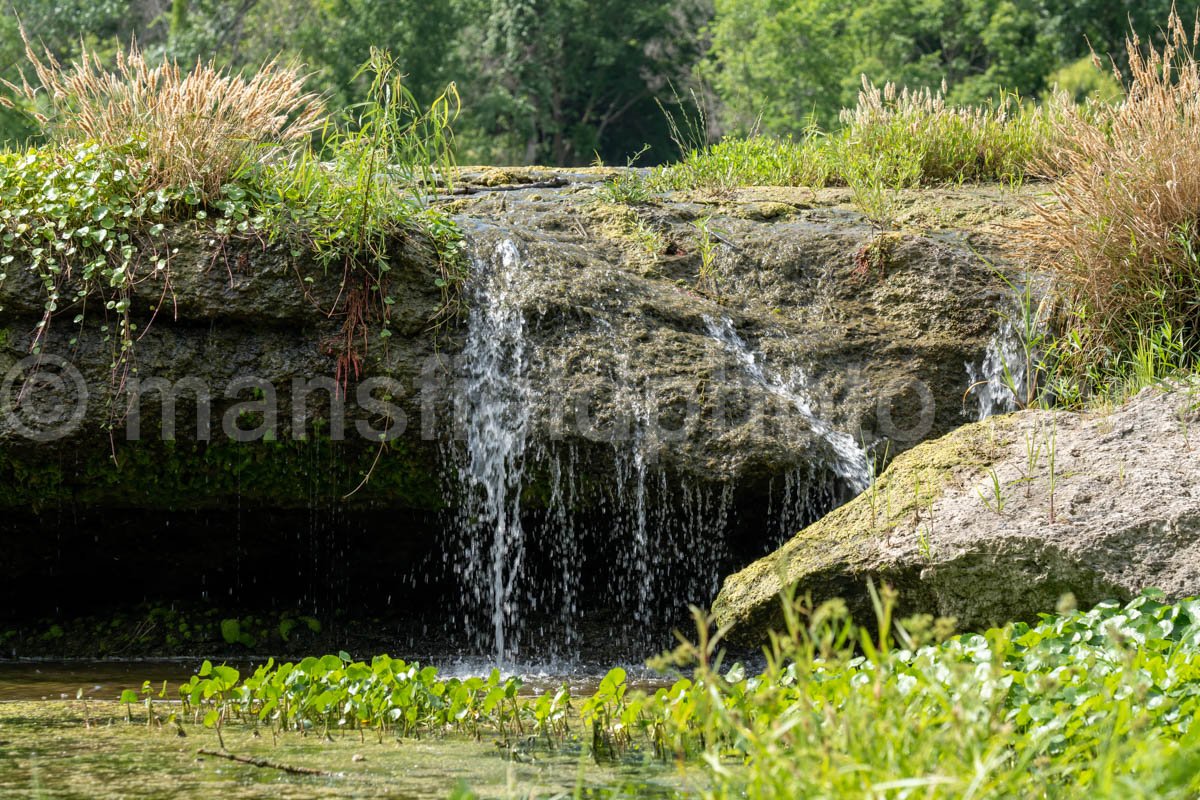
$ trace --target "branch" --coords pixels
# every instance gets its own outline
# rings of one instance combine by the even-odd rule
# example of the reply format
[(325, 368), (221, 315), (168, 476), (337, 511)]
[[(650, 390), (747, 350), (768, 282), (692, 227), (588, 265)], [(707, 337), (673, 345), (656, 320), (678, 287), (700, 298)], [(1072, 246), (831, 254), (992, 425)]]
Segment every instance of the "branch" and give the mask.
[(280, 764), (263, 759), (236, 755), (231, 753), (201, 748), (197, 752), (202, 755), (217, 757), (262, 768), (270, 768), (291, 774), (333, 777), (337, 774), (317, 769)]

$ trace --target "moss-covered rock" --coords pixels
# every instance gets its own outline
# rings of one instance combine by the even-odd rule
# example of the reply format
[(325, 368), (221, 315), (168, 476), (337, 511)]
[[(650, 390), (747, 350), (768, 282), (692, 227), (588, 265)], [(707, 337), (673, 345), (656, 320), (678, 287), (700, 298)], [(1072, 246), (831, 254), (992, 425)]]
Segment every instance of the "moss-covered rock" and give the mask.
[[(1009, 234), (990, 222), (1024, 214), (1021, 197), (991, 189), (907, 192), (899, 205), (913, 209), (904, 228), (884, 233), (854, 208), (846, 190), (748, 188), (715, 196), (697, 192), (655, 195), (643, 204), (614, 204), (600, 185), (621, 170), (468, 169), (445, 201), (466, 234), (476, 275), (494, 268), (498, 244), (509, 241), (520, 257), (511, 301), (523, 319), (523, 379), (528, 380), (531, 424), (521, 496), (528, 514), (567, 504), (597, 516), (629, 513), (624, 487), (635, 473), (663, 499), (659, 519), (672, 517), (666, 504), (684, 495), (726, 498), (702, 511), (716, 521), (687, 529), (725, 538), (713, 551), (759, 554), (770, 536), (756, 525), (764, 516), (788, 475), (792, 503), (807, 520), (849, 497), (865, 478), (867, 458), (894, 455), (963, 424), (968, 362), (979, 361), (997, 326), (995, 311), (1008, 292), (995, 270), (1011, 268)], [(393, 256), (383, 291), (346, 301), (357, 290), (338, 266), (250, 234), (224, 238), (201, 222), (165, 231), (169, 267), (147, 270), (132, 283), (130, 318), (137, 326), (133, 356), (123, 360), (102, 302), (59, 310), (47, 329), (38, 328), (47, 299), (40, 279), (13, 263), (0, 291), (0, 347), (0, 391), (0, 481), (0, 537), (26, 536), (52, 517), (66, 531), (77, 514), (91, 526), (126, 524), (105, 510), (154, 512), (156, 521), (182, 512), (246, 509), (268, 517), (273, 509), (356, 508), (397, 516), (431, 515), (456, 501), (456, 460), (463, 456), (453, 408), (462, 388), (463, 315), (447, 319), (438, 266), (418, 243), (399, 236), (386, 244)], [(397, 525), (396, 541), (432, 536), (441, 522), (422, 516), (421, 526)], [(209, 436), (197, 436), (197, 385), (208, 391)], [(173, 400), (178, 416), (173, 442), (164, 441), (160, 419)], [(340, 401), (347, 404), (345, 439), (331, 445), (333, 421)], [(566, 501), (554, 469), (569, 461), (574, 489)], [(345, 310), (365, 312), (366, 330), (346, 325)], [(400, 438), (382, 445), (376, 433), (402, 422)], [(383, 378), (388, 384), (364, 404), (358, 391)], [(38, 382), (24, 394), (22, 378), (34, 373), (66, 380)], [(136, 385), (140, 440), (129, 441)], [(320, 385), (303, 405), (296, 381)], [(55, 429), (51, 437), (29, 437), (29, 423)], [(261, 426), (272, 433), (239, 440)], [(379, 319), (390, 308), (386, 334)]]
[(870, 610), (864, 601), (865, 581), (889, 576), (891, 570), (879, 560), (880, 544), (902, 537), (921, 537), (925, 529), (932, 531), (931, 510), (949, 487), (974, 477), (1001, 457), (1012, 436), (1008, 418), (996, 418), (962, 427), (950, 435), (924, 443), (898, 456), (865, 492), (803, 530), (770, 555), (727, 577), (712, 609), (719, 626), (731, 629), (733, 640), (754, 644), (765, 638), (765, 631), (782, 626), (781, 591), (795, 585), (801, 594), (810, 593), (820, 599), (848, 597), (860, 613)]
[(1052, 612), (1066, 593), (1080, 604), (1127, 599), (1150, 587), (1176, 598), (1200, 594), (1200, 561), (1196, 558), (1200, 521), (1200, 475), (1195, 471), (1189, 432), (1197, 417), (1191, 389), (1168, 391), (1149, 389), (1118, 410), (1080, 414), (1033, 410), (970, 425), (900, 455), (870, 490), (805, 529), (771, 555), (728, 577), (712, 608), (717, 619), (740, 643), (759, 643), (780, 622), (778, 595), (785, 585), (820, 600), (840, 595), (869, 620), (871, 611), (865, 590), (866, 580), (886, 581), (897, 587), (908, 610), (956, 618), (961, 627), (972, 629)]

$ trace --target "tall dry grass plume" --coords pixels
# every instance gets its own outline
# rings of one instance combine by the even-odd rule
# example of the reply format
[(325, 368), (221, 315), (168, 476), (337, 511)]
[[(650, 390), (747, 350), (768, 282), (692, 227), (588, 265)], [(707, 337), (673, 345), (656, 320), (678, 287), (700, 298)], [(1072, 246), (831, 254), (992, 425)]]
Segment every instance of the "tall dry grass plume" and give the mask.
[(5, 87), (31, 102), (37, 120), (58, 140), (89, 140), (116, 147), (136, 138), (145, 143), (144, 183), (147, 189), (192, 187), (204, 202), (217, 196), (223, 183), (248, 159), (269, 159), (281, 149), (304, 142), (325, 123), (325, 104), (319, 96), (304, 89), (304, 76), (297, 65), (269, 61), (248, 77), (232, 74), (208, 61), (185, 72), (175, 62), (152, 66), (134, 42), (127, 53), (118, 53), (114, 69), (105, 69), (95, 54), (84, 48), (77, 63), (65, 68), (46, 50), (41, 58), (23, 32), (26, 54), (37, 80), (33, 85), (22, 75), (20, 87), (4, 80)]
[(1135, 33), (1126, 42), (1129, 64), (1126, 99), (1117, 105), (1093, 104), (1069, 110), (1055, 118), (1053, 165), (1065, 173), (1054, 189), (1056, 202), (1039, 208), (1044, 237), (1068, 291), (1078, 359), (1114, 371), (1133, 358), (1151, 336), (1164, 334), (1194, 350), (1200, 330), (1200, 225), (1200, 68), (1195, 53), (1200, 37), (1200, 20), (1189, 34), (1177, 13), (1171, 12), (1160, 47), (1145, 47)]
[(1054, 173), (1041, 173), (1036, 167), (1044, 162), (1049, 144), (1050, 123), (1067, 101), (1057, 93), (1041, 105), (1024, 105), (1016, 94), (1005, 93), (993, 104), (960, 106), (948, 102), (945, 82), (936, 90), (926, 87), (918, 89), (900, 88), (890, 82), (880, 88), (863, 75), (856, 108), (842, 110), (840, 118), (852, 147), (870, 153), (885, 150), (902, 152), (919, 163), (912, 165), (918, 183), (935, 184), (969, 181), (1018, 181), (1028, 177), (1051, 177)]

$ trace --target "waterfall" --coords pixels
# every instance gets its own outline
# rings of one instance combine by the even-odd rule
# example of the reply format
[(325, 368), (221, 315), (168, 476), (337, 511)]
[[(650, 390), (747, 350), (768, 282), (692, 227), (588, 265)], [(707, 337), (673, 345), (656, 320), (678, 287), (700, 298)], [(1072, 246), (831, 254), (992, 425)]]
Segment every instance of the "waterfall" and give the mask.
[[(478, 282), (469, 313), (466, 344), (463, 353), (463, 384), (455, 399), (455, 411), (466, 449), (458, 471), (462, 495), (458, 523), (464, 538), (463, 560), (455, 567), (478, 612), (487, 612), (494, 653), (501, 661), (516, 656), (516, 643), (509, 634), (518, 621), (519, 606), (516, 595), (523, 567), (525, 539), (521, 516), (521, 491), (530, 406), (525, 354), (525, 321), (516, 297), (522, 261), (514, 243), (507, 239), (497, 245), (493, 259), (475, 259), (474, 267)], [(477, 619), (466, 620), (478, 643), (487, 638)]]
[[(559, 441), (542, 433), (542, 413), (557, 414), (553, 370), (527, 340), (532, 323), (522, 311), (526, 265), (516, 244), (507, 239), (476, 250), (465, 341), (454, 390), (455, 441), (446, 443), (457, 467), (446, 486), (453, 540), (442, 556), (461, 589), (462, 623), (474, 649), (510, 665), (519, 659), (523, 644), (534, 644), (540, 656), (578, 658), (572, 649), (584, 636), (586, 612), (618, 610), (630, 621), (616, 647), (662, 646), (686, 605), (710, 602), (729, 563), (728, 536), (734, 525), (734, 486), (700, 483), (674, 473), (662, 457), (665, 433), (659, 428), (654, 386), (638, 384), (618, 332), (602, 324), (600, 334), (612, 337), (616, 361), (599, 367), (614, 388), (613, 406), (620, 414), (609, 450), (601, 436), (588, 443)], [(788, 381), (769, 372), (727, 321), (709, 321), (710, 335), (733, 354), (750, 379), (800, 412), (832, 463), (784, 477), (782, 503), (786, 523), (798, 525), (832, 488), (823, 476), (819, 486), (814, 476), (828, 468), (844, 487), (860, 492), (869, 482), (866, 456), (849, 435), (836, 431), (815, 415), (803, 389), (803, 375)], [(595, 475), (613, 476), (607, 482), (595, 482)], [(528, 491), (537, 502), (521, 502)]]
[[(765, 542), (761, 555), (765, 555), (783, 545), (799, 531), (816, 521), (824, 514), (844, 500), (837, 487), (833, 486), (809, 465), (801, 465), (785, 472), (781, 480), (774, 478), (770, 482), (767, 500), (766, 517), (774, 536)], [(776, 487), (781, 481), (782, 487)]]
[(1026, 356), (1021, 338), (1011, 320), (1005, 316), (998, 330), (991, 339), (979, 364), (965, 363), (970, 390), (977, 403), (977, 419), (982, 420), (993, 415), (1012, 412), (1018, 409), (1018, 397), (1024, 397), (1027, 389)]
[(805, 377), (802, 371), (797, 370), (792, 381), (787, 381), (776, 374), (767, 372), (759, 357), (738, 334), (729, 318), (723, 317), (719, 320), (704, 316), (708, 335), (735, 357), (745, 373), (768, 392), (782, 399), (805, 419), (811, 431), (828, 445), (833, 455), (829, 467), (856, 495), (869, 487), (870, 471), (866, 452), (850, 435), (834, 429), (815, 414), (804, 392)]

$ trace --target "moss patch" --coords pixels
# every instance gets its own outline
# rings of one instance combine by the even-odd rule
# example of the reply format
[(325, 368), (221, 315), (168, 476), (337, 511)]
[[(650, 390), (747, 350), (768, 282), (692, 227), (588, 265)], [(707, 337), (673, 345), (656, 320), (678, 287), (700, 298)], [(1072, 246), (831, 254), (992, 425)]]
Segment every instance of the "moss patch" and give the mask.
[(666, 248), (666, 243), (661, 232), (653, 223), (643, 218), (634, 207), (605, 203), (598, 201), (589, 205), (586, 212), (594, 229), (603, 237), (613, 242), (623, 253), (627, 262), (645, 268), (653, 266)]
[(778, 624), (779, 596), (785, 586), (796, 585), (800, 591), (824, 595), (823, 588), (862, 572), (875, 545), (901, 528), (919, 525), (923, 516), (950, 484), (969, 480), (998, 461), (1013, 438), (1010, 418), (995, 418), (965, 426), (942, 438), (922, 444), (900, 455), (867, 491), (798, 533), (777, 551), (727, 578), (712, 608), (720, 626), (734, 629), (734, 639), (746, 642), (762, 640), (766, 630)]
[(746, 219), (761, 221), (769, 221), (784, 218), (797, 212), (797, 207), (785, 203), (765, 201), (767, 202), (754, 202), (737, 206), (733, 210), (734, 215)]

